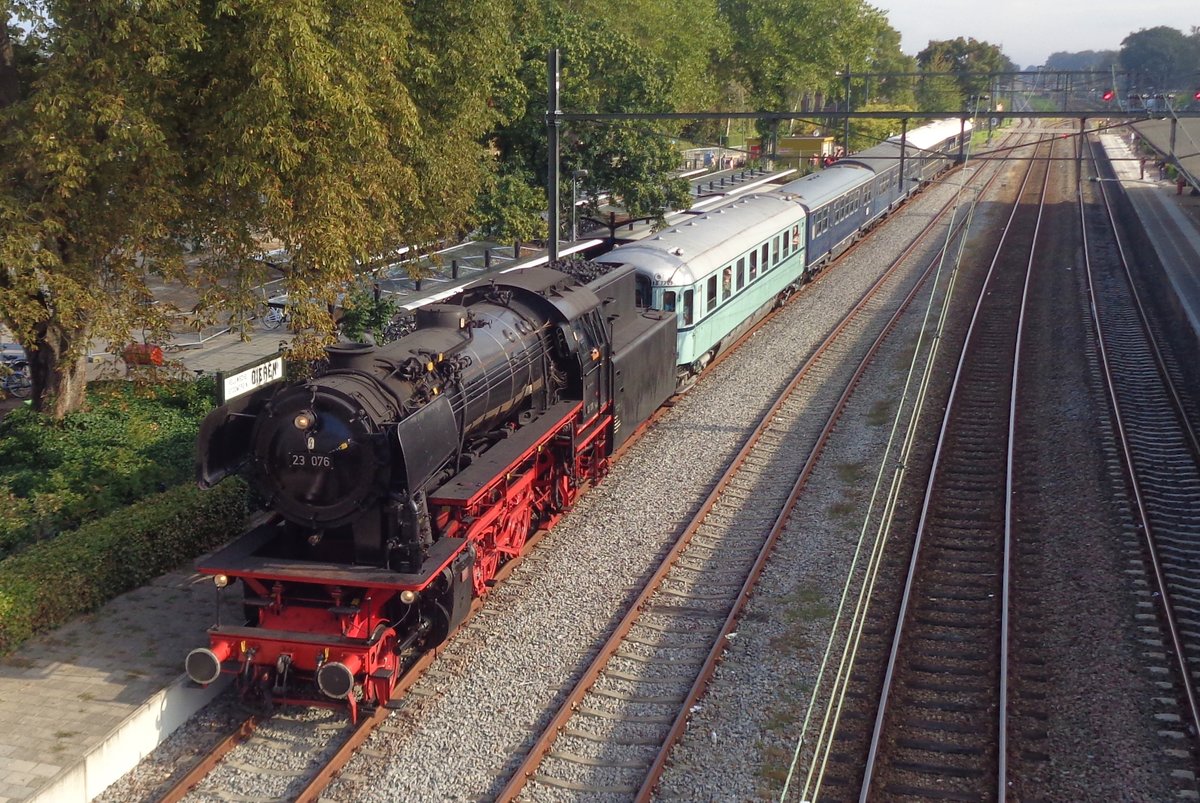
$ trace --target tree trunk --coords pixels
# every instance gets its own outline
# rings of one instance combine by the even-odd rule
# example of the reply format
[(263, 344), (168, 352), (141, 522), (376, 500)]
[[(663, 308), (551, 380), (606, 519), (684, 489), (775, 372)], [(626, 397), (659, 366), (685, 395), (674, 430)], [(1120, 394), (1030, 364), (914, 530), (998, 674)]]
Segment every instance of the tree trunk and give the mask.
[(87, 337), (82, 333), (68, 332), (52, 321), (36, 327), (36, 348), (27, 351), (32, 384), (32, 406), (36, 410), (47, 414), (59, 421), (67, 414), (81, 409), (86, 398), (87, 378), (87, 365), (85, 349), (76, 357), (70, 357), (72, 348), (81, 337)]
[(0, 108), (13, 104), (20, 98), (20, 86), (17, 74), (12, 43), (6, 19), (0, 19)]

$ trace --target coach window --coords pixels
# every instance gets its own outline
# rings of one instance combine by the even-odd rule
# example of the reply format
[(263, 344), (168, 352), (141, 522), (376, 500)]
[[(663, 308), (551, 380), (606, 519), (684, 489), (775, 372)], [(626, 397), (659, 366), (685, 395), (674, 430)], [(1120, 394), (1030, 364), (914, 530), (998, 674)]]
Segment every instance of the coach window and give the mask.
[(749, 276), (751, 283), (757, 278), (758, 268), (758, 257), (757, 250), (755, 250), (750, 252), (750, 271)]
[(792, 231), (792, 246), (793, 250), (798, 250), (800, 243), (800, 228), (799, 224), (794, 224)]
[(778, 264), (780, 257), (780, 239), (778, 235), (772, 239), (772, 265)]
[(739, 258), (737, 263), (736, 286), (738, 291), (742, 290), (745, 285), (745, 258)]
[(691, 289), (686, 289), (683, 295), (683, 322), (686, 327), (692, 325), (694, 318), (693, 310), (694, 298), (694, 291)]
[(717, 277), (715, 274), (707, 280), (706, 305), (706, 311), (710, 312), (715, 309), (717, 302)]
[(723, 269), (722, 278), (722, 301), (727, 300), (731, 294), (732, 288), (732, 266), (727, 266)]
[(764, 274), (768, 268), (768, 254), (769, 244), (764, 242), (761, 248), (761, 262)]
[(643, 309), (651, 306), (652, 291), (650, 278), (641, 274), (636, 274), (635, 279), (635, 307)]
[(665, 291), (663, 294), (662, 310), (669, 312), (674, 312), (676, 308), (676, 295), (675, 291)]

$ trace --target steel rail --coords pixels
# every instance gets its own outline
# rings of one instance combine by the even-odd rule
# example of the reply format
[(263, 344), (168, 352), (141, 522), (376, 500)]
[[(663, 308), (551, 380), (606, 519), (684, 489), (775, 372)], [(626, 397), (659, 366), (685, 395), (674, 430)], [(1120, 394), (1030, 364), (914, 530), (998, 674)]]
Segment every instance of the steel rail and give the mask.
[[(1093, 324), (1099, 350), (1106, 391), (1116, 424), (1115, 433), (1119, 441), (1136, 509), (1138, 525), (1145, 543), (1152, 568), (1162, 612), (1174, 653), (1181, 683), (1184, 688), (1193, 739), (1200, 735), (1200, 707), (1193, 681), (1194, 668), (1190, 666), (1174, 607), (1170, 587), (1159, 554), (1159, 548), (1137, 472), (1133, 446), (1130, 441), (1120, 403), (1109, 355), (1109, 348), (1103, 333), (1093, 281), (1092, 260), (1085, 227), (1084, 254)], [(1117, 252), (1135, 301), (1135, 305), (1147, 339), (1152, 345), (1161, 378), (1174, 403), (1181, 426), (1195, 451), (1197, 437), (1190, 424), (1152, 336), (1145, 311), (1137, 295), (1120, 231), (1106, 190), (1101, 183), (1101, 196), (1117, 246)], [(1080, 216), (1085, 225), (1083, 200), (1080, 192)], [(1089, 149), (1090, 154), (1095, 161), (1095, 153)]]
[(192, 790), (219, 764), (221, 760), (239, 744), (251, 737), (261, 720), (260, 716), (252, 715), (239, 724), (233, 731), (201, 757), (185, 775), (156, 799), (161, 803), (176, 803), (187, 795)]
[[(843, 653), (843, 665), (838, 670), (832, 682), (830, 705), (834, 705), (833, 700), (837, 700), (835, 713), (833, 708), (827, 708), (825, 722), (816, 738), (813, 761), (810, 765), (802, 794), (803, 799), (816, 799), (820, 793), (833, 739), (841, 717), (841, 709), (850, 676), (842, 674), (846, 666), (845, 659), (849, 656), (849, 666), (853, 667), (858, 648), (857, 644), (867, 620), (865, 609), (858, 609), (852, 615), (851, 620), (846, 627), (846, 644)], [(927, 268), (927, 272), (940, 264), (956, 238), (964, 236), (963, 228), (970, 224), (973, 215), (969, 215), (954, 223), (954, 228), (947, 233), (946, 240), (941, 252), (933, 259)], [(889, 493), (890, 501), (885, 504), (885, 509), (894, 504), (895, 484), (899, 483), (906, 472), (906, 465), (910, 456), (898, 455), (894, 458), (890, 457), (890, 445), (885, 452), (884, 461), (899, 460), (899, 466), (893, 478), (894, 489)], [(786, 800), (795, 772), (795, 768), (804, 740), (803, 733), (807, 731), (808, 717), (795, 749), (792, 763), (779, 799)], [(984, 180), (982, 171), (976, 174), (982, 187), (968, 187), (980, 197), (999, 179), (1001, 172), (994, 169)], [(864, 580), (865, 586), (859, 591), (860, 607), (874, 585), (874, 579), (867, 580), (876, 572), (868, 566)], [(838, 623), (841, 617), (840, 611), (834, 622), (834, 630), (830, 637), (826, 655), (831, 651), (838, 631)], [(824, 660), (814, 687), (821, 688), (824, 669)], [(940, 334), (934, 334), (931, 349), (936, 350)], [(1015, 138), (1019, 138), (1020, 132), (1008, 134), (1005, 143)], [(848, 594), (851, 580), (848, 576), (846, 587), (842, 590), (844, 595)], [(832, 729), (826, 729), (831, 713), (833, 725)], [(875, 563), (877, 557), (872, 557), (867, 564)], [(918, 390), (918, 396), (924, 396), (924, 390)], [(890, 518), (890, 513), (884, 512), (884, 518)], [(854, 650), (850, 650), (851, 643), (855, 644)], [(913, 361), (918, 358), (914, 353)], [(964, 183), (963, 189), (969, 189)], [(959, 243), (960, 251), (963, 244)], [(978, 161), (972, 158), (972, 163)], [(814, 697), (818, 692), (814, 690)]]
[[(498, 797), (498, 802), (516, 799), (573, 715), (576, 705), (592, 687), (635, 623), (644, 608), (734, 476), (780, 409), (812, 368), (875, 297), (908, 257), (923, 244), (928, 235), (953, 206), (947, 205), (864, 293), (799, 370), (765, 414), (679, 537), (577, 683)], [(886, 324), (848, 383), (792, 488), (734, 602), (664, 741), (659, 748), (635, 799), (648, 800), (665, 766), (671, 748), (686, 728), (690, 708), (703, 693), (723, 653), (728, 634), (732, 631), (778, 536), (783, 530), (799, 495), (857, 382), (935, 264), (931, 263)]]
[[(884, 729), (884, 724), (896, 673), (896, 666), (903, 641), (904, 627), (917, 577), (917, 569), (935, 495), (938, 470), (947, 445), (952, 410), (956, 409), (960, 386), (964, 379), (968, 344), (974, 336), (981, 317), (982, 306), (991, 286), (1005, 243), (1021, 205), (1020, 201), (1033, 174), (1032, 160), (1023, 179), (975, 305), (953, 379), (941, 425), (929, 474), (897, 619), (897, 624), (887, 665), (859, 796), (860, 803), (867, 803), (879, 756)], [(1007, 751), (1002, 719), (997, 734), (1001, 756)], [(1005, 571), (1008, 565), (1008, 508), (1006, 499), (1005, 550)], [(1004, 785), (1002, 768), (998, 766), (1000, 799), (1003, 799)], [(1007, 461), (1011, 463), (1012, 442), (1010, 436)], [(1047, 170), (1047, 180), (1042, 191), (1043, 205), (1049, 174)], [(1011, 488), (1009, 477), (1006, 481), (1006, 497)], [(1007, 598), (1001, 602), (1007, 609)], [(1008, 584), (1005, 576), (1004, 587)]]

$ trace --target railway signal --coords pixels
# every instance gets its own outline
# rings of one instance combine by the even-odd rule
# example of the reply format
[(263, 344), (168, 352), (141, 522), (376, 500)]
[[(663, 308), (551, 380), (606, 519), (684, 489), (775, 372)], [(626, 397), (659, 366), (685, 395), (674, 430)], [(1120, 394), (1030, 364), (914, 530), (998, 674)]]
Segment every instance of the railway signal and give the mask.
[(1114, 99), (1115, 95), (1115, 90), (1110, 88), (1105, 91), (1102, 96), (1103, 101), (1110, 102)]

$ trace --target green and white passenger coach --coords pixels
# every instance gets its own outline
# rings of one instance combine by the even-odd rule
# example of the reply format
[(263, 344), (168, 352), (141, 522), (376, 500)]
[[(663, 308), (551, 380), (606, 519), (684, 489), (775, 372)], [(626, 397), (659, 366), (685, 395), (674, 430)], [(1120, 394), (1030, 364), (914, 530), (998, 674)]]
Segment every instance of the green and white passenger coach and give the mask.
[(595, 261), (633, 265), (637, 271), (637, 306), (675, 312), (678, 318), (677, 376), (680, 387), (688, 386), (712, 359), (799, 287), (804, 280), (805, 211), (796, 198), (773, 194), (747, 196), (598, 257)]

